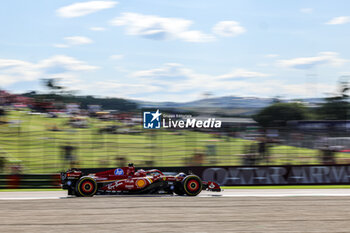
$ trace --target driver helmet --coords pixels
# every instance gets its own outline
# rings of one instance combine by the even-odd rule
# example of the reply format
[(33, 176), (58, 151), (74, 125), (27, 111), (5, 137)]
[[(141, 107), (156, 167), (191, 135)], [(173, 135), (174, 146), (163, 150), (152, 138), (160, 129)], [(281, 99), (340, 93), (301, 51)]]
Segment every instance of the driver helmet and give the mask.
[(185, 177), (186, 175), (186, 174), (182, 172), (176, 175), (178, 176), (175, 177)]

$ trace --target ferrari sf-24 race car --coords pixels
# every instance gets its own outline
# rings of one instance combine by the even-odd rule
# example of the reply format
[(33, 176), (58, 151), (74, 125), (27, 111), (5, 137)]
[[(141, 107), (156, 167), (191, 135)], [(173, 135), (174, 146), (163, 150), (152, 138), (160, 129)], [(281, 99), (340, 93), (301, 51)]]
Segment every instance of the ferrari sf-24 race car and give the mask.
[(61, 173), (62, 188), (68, 190), (68, 195), (74, 195), (80, 197), (90, 197), (95, 195), (112, 194), (172, 194), (192, 196), (196, 196), (203, 190), (220, 192), (221, 188), (217, 183), (209, 181), (202, 181), (198, 176), (190, 174), (179, 173), (175, 175), (166, 175), (157, 169), (147, 170), (146, 171), (141, 169), (135, 172), (135, 167), (130, 163), (129, 166), (85, 175), (81, 170), (75, 169), (71, 169), (66, 172)]

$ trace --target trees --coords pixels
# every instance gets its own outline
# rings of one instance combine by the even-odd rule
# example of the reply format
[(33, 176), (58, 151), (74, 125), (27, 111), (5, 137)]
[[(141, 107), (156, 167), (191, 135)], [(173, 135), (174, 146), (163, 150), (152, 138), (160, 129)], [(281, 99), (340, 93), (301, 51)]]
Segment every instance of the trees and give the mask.
[(99, 98), (91, 96), (78, 96), (74, 95), (44, 94), (39, 94), (30, 92), (30, 93), (21, 94), (23, 95), (21, 96), (30, 97), (40, 101), (49, 100), (64, 103), (80, 103), (82, 109), (87, 109), (87, 105), (100, 105), (103, 109), (112, 110), (129, 111), (133, 111), (137, 109), (138, 105), (134, 102), (129, 100), (118, 98)]
[(304, 120), (308, 118), (308, 111), (305, 106), (299, 103), (275, 103), (261, 110), (260, 112), (253, 116), (253, 119), (258, 122), (261, 126), (266, 127), (278, 127), (285, 126), (287, 121), (296, 120)]
[(306, 120), (310, 119), (315, 120), (346, 120), (350, 118), (350, 110), (349, 95), (347, 94), (350, 90), (347, 80), (349, 77), (344, 77), (339, 81), (337, 93), (332, 93), (332, 96), (324, 99), (324, 101), (319, 107), (313, 108), (307, 108), (303, 105), (298, 103), (283, 103), (276, 101), (277, 97), (274, 101), (273, 104), (263, 109), (257, 114), (252, 118), (255, 120), (263, 127), (278, 127), (285, 126), (287, 121), (296, 120)]
[(339, 88), (338, 93), (336, 93), (331, 97), (325, 98), (325, 102), (317, 109), (317, 112), (320, 117), (321, 118), (325, 120), (346, 120), (350, 117), (349, 112), (350, 114), (350, 105), (348, 101), (349, 97), (350, 96), (346, 93), (349, 91), (348, 83), (345, 81), (341, 81), (339, 84)]
[(317, 110), (317, 112), (320, 118), (326, 120), (345, 120), (349, 118), (350, 117), (349, 112), (350, 114), (350, 105), (348, 101), (345, 98), (341, 97), (330, 97), (325, 99), (326, 102), (321, 105)]

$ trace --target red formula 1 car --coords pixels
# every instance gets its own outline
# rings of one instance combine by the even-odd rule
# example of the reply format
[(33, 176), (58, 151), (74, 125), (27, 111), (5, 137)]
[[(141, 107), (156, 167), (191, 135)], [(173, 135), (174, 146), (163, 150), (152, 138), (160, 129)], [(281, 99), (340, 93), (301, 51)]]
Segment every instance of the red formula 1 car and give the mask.
[(135, 168), (132, 163), (129, 166), (86, 175), (83, 175), (82, 171), (75, 169), (71, 169), (66, 172), (61, 173), (62, 188), (68, 190), (68, 195), (73, 195), (77, 196), (90, 197), (95, 195), (112, 194), (172, 194), (192, 196), (196, 196), (203, 190), (215, 191), (220, 192), (221, 190), (220, 186), (216, 183), (203, 181), (196, 175), (187, 175), (183, 173), (179, 173), (176, 175), (166, 175), (156, 169), (145, 171), (141, 169), (135, 172)]

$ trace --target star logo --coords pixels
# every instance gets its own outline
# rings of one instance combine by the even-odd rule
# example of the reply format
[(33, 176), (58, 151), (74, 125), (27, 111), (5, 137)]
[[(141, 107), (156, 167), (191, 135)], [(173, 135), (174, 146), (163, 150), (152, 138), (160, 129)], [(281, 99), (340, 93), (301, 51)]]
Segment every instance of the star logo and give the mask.
[(160, 112), (159, 114), (159, 109), (156, 109), (158, 110), (154, 113), (151, 113), (151, 114), (153, 117), (151, 121), (152, 123), (156, 118), (157, 120), (158, 121), (159, 121), (159, 117), (161, 114)]
[(160, 115), (161, 117), (162, 113), (161, 114), (158, 108), (157, 110), (152, 112), (153, 111), (147, 111), (143, 112), (143, 128), (148, 129), (159, 129), (161, 126), (161, 122)]

